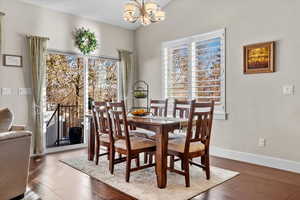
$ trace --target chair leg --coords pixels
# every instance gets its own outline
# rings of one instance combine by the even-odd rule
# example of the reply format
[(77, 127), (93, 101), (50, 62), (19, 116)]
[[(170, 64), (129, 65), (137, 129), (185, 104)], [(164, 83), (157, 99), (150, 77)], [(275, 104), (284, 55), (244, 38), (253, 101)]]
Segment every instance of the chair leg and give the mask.
[(131, 163), (131, 156), (129, 155), (127, 155), (126, 160), (126, 182), (129, 182), (130, 177)]
[(182, 160), (184, 164), (185, 178), (186, 187), (190, 187), (190, 181), (189, 166), (189, 160), (188, 159), (184, 159)]
[[(205, 156), (202, 156), (201, 159), (201, 164), (204, 166), (206, 165), (205, 160)], [(202, 168), (204, 172), (206, 170), (203, 168)]]
[(144, 164), (147, 164), (148, 162), (148, 153), (146, 151), (144, 154)]
[(107, 156), (107, 160), (111, 159), (110, 158), (110, 147), (107, 147), (107, 152), (108, 152)]
[(174, 164), (175, 156), (171, 155), (170, 160), (170, 168), (173, 169), (174, 169)]
[(136, 163), (136, 167), (140, 167), (140, 160), (139, 155), (138, 153), (136, 160), (135, 158)]
[(185, 164), (183, 159), (181, 159), (181, 170), (184, 170), (185, 168)]
[(96, 142), (96, 153), (95, 151), (96, 155), (96, 159), (95, 162), (97, 166), (99, 162), (100, 149), (100, 146), (98, 142)]
[(110, 148), (109, 155), (109, 169), (111, 174), (115, 173), (114, 172), (114, 166), (115, 162), (114, 164), (115, 160), (115, 150), (112, 148)]
[(210, 164), (209, 155), (205, 155), (205, 169), (207, 180), (211, 179), (210, 178)]
[(153, 153), (148, 153), (149, 155), (149, 164), (152, 164), (153, 162), (153, 155), (154, 157)]

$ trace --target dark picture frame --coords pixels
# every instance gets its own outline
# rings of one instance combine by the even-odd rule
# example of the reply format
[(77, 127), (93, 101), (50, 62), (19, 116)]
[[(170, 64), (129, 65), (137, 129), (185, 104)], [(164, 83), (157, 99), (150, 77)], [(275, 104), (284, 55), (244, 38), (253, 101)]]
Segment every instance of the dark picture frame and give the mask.
[(248, 45), (247, 45), (243, 47), (244, 55), (244, 74), (268, 73), (276, 72), (275, 71), (275, 41), (270, 41), (272, 42), (267, 42)]
[(23, 67), (23, 60), (22, 56), (16, 55), (4, 54), (3, 57), (3, 65), (7, 67)]

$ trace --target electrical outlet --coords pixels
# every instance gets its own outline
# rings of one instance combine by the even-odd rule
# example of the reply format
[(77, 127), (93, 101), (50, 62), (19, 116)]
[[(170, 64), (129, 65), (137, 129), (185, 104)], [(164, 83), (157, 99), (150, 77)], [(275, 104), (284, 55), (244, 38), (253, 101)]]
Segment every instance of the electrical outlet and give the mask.
[(284, 85), (283, 88), (283, 95), (288, 96), (293, 96), (294, 94), (294, 85)]
[(266, 145), (266, 139), (262, 138), (259, 138), (258, 145), (260, 147), (265, 147)]

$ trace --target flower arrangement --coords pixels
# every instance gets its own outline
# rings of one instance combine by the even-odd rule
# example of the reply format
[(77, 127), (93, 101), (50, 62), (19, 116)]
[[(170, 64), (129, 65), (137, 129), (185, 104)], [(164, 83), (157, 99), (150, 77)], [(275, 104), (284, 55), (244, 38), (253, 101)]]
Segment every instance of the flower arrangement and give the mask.
[(96, 38), (95, 33), (92, 32), (88, 29), (86, 29), (82, 27), (75, 30), (74, 34), (75, 46), (85, 55), (87, 55), (91, 53), (97, 49), (98, 42)]

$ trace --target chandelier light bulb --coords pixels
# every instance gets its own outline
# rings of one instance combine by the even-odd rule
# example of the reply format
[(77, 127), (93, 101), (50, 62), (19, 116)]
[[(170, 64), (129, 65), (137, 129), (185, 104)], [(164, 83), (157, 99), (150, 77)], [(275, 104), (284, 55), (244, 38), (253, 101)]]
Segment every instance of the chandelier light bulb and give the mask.
[(159, 12), (158, 10), (155, 14), (155, 20), (157, 21), (161, 21), (165, 20), (165, 18), (166, 16), (164, 11), (159, 10)]
[(145, 3), (145, 10), (148, 14), (152, 15), (154, 13), (158, 10), (158, 5), (156, 3), (152, 2), (149, 2)]
[(137, 8), (135, 4), (133, 3), (129, 3), (125, 4), (124, 8), (124, 12), (127, 13), (135, 13), (135, 12)]
[(127, 21), (133, 23), (137, 20), (135, 18), (131, 13), (127, 12), (128, 13), (124, 13), (123, 17), (125, 21)]

